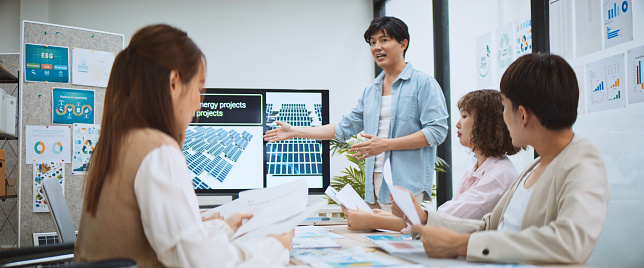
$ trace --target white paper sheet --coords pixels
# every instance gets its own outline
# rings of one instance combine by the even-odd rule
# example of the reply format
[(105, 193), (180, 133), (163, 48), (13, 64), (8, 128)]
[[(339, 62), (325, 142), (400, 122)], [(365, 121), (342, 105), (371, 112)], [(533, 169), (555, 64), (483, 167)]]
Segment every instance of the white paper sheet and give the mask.
[(628, 50), (627, 55), (629, 67), (628, 68), (628, 74), (630, 74), (629, 84), (628, 101), (629, 104), (644, 102), (644, 76), (643, 78), (644, 71), (642, 71), (642, 67), (644, 67), (644, 45), (636, 48)]
[(550, 44), (550, 52), (558, 55), (567, 60), (571, 60), (573, 56), (573, 24), (572, 17), (573, 13), (572, 4), (572, 0), (560, 0), (556, 1), (549, 1), (549, 14)]
[(604, 32), (605, 48), (609, 48), (633, 40), (633, 11), (632, 1), (628, 0), (603, 0), (604, 12), (603, 11), (604, 24)]
[(293, 240), (293, 249), (316, 248), (337, 248), (341, 246), (330, 238), (328, 237), (313, 237), (301, 238), (295, 237)]
[(112, 66), (115, 59), (115, 53), (77, 48), (73, 48), (72, 51), (72, 84), (102, 87), (106, 87), (108, 82)]
[(346, 209), (352, 210), (357, 209), (367, 211), (373, 213), (371, 209), (350, 184), (346, 184), (336, 195), (337, 198)]
[(619, 54), (586, 64), (586, 75), (587, 85), (586, 89), (587, 107), (589, 113), (594, 112), (621, 107), (625, 107), (626, 103), (626, 96), (624, 54)]
[(339, 199), (337, 197), (338, 192), (333, 188), (330, 186), (329, 185), (325, 191), (325, 194), (331, 198), (336, 204), (340, 205), (341, 203)]
[[(265, 237), (270, 234), (280, 234), (289, 232), (295, 228), (298, 224), (306, 219), (306, 218), (320, 210), (327, 202), (323, 200), (318, 202), (311, 206), (307, 207), (302, 211), (295, 215), (283, 221), (266, 225), (261, 226), (245, 233), (240, 233), (239, 230), (234, 234), (233, 239), (246, 240), (259, 239)], [(288, 210), (290, 206), (285, 206), (287, 207), (282, 207), (283, 210)], [(247, 223), (242, 225), (243, 228), (245, 224), (249, 224)]]
[(389, 159), (387, 159), (384, 164), (383, 169), (383, 179), (387, 184), (389, 188), (393, 198), (393, 200), (396, 204), (402, 211), (414, 226), (422, 224), (418, 215), (411, 196), (405, 191), (395, 187), (393, 183), (392, 177), (391, 166)]
[(475, 58), (477, 69), (477, 88), (480, 89), (486, 88), (492, 85), (494, 81), (492, 77), (493, 76), (492, 67), (493, 63), (492, 46), (492, 38), (491, 31), (485, 34), (476, 38), (476, 47)]
[(424, 253), (424, 247), (422, 241), (418, 240), (395, 241), (387, 240), (378, 240), (374, 241), (371, 241), (375, 244), (380, 248), (391, 254), (394, 253)]
[(576, 56), (579, 57), (601, 50), (602, 46), (601, 5), (600, 0), (575, 0), (575, 19), (576, 25), (575, 29), (576, 35)]
[(54, 162), (71, 163), (71, 156), (70, 142), (71, 138), (70, 131), (71, 126), (26, 126), (25, 137), (26, 156), (25, 160), (25, 164), (44, 163)]
[(253, 217), (243, 224), (234, 235), (235, 238), (257, 229), (272, 225), (272, 224), (284, 221), (302, 213), (305, 210), (308, 199), (308, 190), (305, 178), (295, 181), (275, 187), (253, 190), (244, 191), (239, 193), (239, 198), (246, 201), (250, 212), (253, 213)]
[(227, 218), (235, 213), (251, 213), (246, 200), (239, 198), (225, 204), (206, 211), (200, 214), (201, 216), (207, 218), (214, 214), (215, 212), (219, 212), (222, 217)]

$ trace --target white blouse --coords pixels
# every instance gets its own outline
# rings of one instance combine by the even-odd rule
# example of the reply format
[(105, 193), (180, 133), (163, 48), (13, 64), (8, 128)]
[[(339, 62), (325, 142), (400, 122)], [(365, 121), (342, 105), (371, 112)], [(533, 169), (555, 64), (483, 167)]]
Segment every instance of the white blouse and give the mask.
[(530, 198), (533, 191), (535, 187), (533, 185), (527, 190), (524, 185), (526, 180), (538, 165), (531, 170), (522, 178), (505, 211), (503, 215), (503, 221), (501, 221), (497, 229), (497, 230), (501, 231), (506, 230), (510, 231), (517, 232), (521, 231), (521, 227), (523, 218)]
[(170, 267), (281, 267), (289, 263), (289, 253), (277, 239), (269, 237), (259, 240), (242, 242), (231, 240), (233, 232), (225, 221), (217, 220), (202, 221), (198, 207), (198, 202), (192, 185), (190, 172), (187, 167), (185, 157), (181, 151), (172, 146), (165, 145), (151, 151), (143, 160), (135, 178), (134, 188), (141, 215), (144, 232), (150, 244), (163, 264)]

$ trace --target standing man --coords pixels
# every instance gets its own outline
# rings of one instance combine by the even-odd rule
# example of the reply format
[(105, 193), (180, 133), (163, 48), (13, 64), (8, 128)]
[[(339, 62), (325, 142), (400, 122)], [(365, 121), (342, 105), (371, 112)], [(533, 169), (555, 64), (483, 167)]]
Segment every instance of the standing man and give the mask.
[(418, 201), (422, 200), (425, 192), (430, 193), (433, 186), (434, 165), (436, 154), (436, 147), (445, 140), (448, 128), (447, 120), (448, 114), (442, 90), (434, 78), (413, 68), (410, 63), (405, 62), (405, 54), (408, 48), (410, 39), (407, 26), (403, 21), (394, 17), (380, 17), (373, 20), (364, 35), (365, 40), (370, 46), (372, 55), (375, 61), (383, 70), (370, 86), (366, 87), (356, 106), (337, 123), (311, 128), (294, 127), (284, 122), (277, 122), (281, 127), (267, 132), (264, 136), (265, 141), (273, 142), (290, 139), (295, 137), (322, 140), (338, 139), (346, 140), (359, 133), (369, 140), (352, 146), (350, 151), (357, 152), (355, 156), (366, 160), (365, 201), (375, 208), (390, 209), (389, 189), (382, 182), (382, 168), (385, 159), (390, 159), (394, 184), (410, 189)]

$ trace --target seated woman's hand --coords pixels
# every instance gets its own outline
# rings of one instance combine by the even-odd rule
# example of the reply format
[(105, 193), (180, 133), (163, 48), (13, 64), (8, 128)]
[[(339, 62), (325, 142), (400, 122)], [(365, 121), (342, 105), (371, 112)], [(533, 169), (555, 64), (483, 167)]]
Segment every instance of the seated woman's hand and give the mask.
[(242, 220), (246, 219), (250, 219), (253, 215), (254, 214), (246, 213), (235, 213), (229, 217), (224, 219), (225, 222), (229, 225), (233, 232), (233, 233), (237, 231), (241, 225), (242, 224)]
[[(415, 197), (412, 192), (407, 189), (404, 188), (399, 186), (394, 186), (396, 187), (402, 190), (403, 190), (409, 194), (414, 204), (415, 209), (422, 224), (425, 225), (427, 222), (428, 213), (423, 209), (421, 205)], [(392, 207), (392, 214), (399, 217), (403, 218), (406, 222), (409, 222), (408, 218), (406, 217), (400, 208), (399, 208), (395, 202), (393, 202)], [(390, 193), (390, 199), (393, 200), (393, 198)]]
[(277, 240), (281, 242), (285, 249), (287, 249), (290, 251), (292, 248), (292, 242), (294, 235), (294, 229), (288, 233), (284, 233), (279, 235), (273, 234), (269, 234), (268, 236), (276, 238)]
[(452, 258), (460, 256), (466, 256), (467, 252), (467, 246), (470, 238), (470, 234), (464, 233), (458, 233), (441, 226), (436, 226), (414, 225), (412, 228), (412, 232), (420, 234), (420, 239), (423, 244), (425, 252), (428, 257), (439, 258)]
[(374, 222), (376, 215), (367, 211), (361, 210), (351, 210), (347, 209), (343, 206), (341, 206), (346, 219), (347, 219), (347, 225), (348, 229), (354, 231), (363, 230), (376, 229)]
[[(215, 212), (209, 217), (201, 217), (202, 221), (217, 220), (217, 219), (222, 220), (223, 220), (223, 216), (220, 215), (220, 212)], [(206, 211), (202, 211), (201, 213), (205, 212)]]

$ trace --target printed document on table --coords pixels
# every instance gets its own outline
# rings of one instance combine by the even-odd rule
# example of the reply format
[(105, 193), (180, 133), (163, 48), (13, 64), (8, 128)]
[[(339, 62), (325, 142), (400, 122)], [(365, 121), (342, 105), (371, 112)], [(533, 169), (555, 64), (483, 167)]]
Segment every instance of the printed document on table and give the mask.
[(421, 224), (420, 219), (416, 211), (412, 198), (407, 192), (395, 187), (393, 184), (392, 178), (391, 165), (389, 159), (385, 161), (383, 168), (383, 179), (386, 183), (389, 188), (394, 201), (411, 222), (413, 225), (417, 225)]

